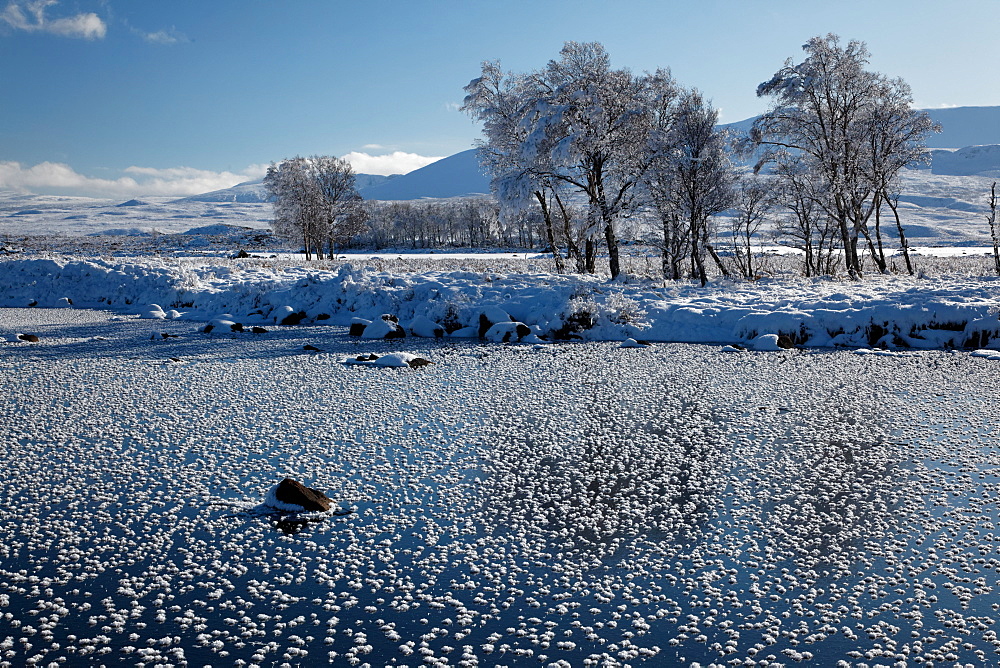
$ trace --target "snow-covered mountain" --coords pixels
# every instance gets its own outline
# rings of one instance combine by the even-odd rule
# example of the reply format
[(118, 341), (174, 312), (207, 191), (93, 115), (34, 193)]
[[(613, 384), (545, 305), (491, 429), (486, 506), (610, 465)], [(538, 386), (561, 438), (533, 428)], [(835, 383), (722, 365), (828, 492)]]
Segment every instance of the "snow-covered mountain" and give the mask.
[[(257, 180), (245, 182), (232, 187), (179, 199), (177, 202), (223, 202), (260, 203), (270, 201), (270, 197), (263, 185), (261, 178)], [(383, 184), (400, 177), (400, 175), (392, 175), (386, 176), (382, 175), (356, 174), (356, 188), (362, 192), (370, 188)]]
[(424, 198), (447, 198), (468, 195), (490, 193), (489, 180), (481, 171), (475, 149), (470, 149), (445, 158), (386, 182), (358, 190), (365, 199), (388, 200), (410, 200)]
[[(957, 176), (976, 176), (995, 177), (1000, 176), (1000, 106), (986, 107), (961, 107), (925, 110), (932, 119), (941, 125), (943, 131), (928, 136), (926, 143), (931, 152), (931, 172), (935, 174)], [(720, 126), (730, 131), (741, 134), (748, 132), (756, 117)]]

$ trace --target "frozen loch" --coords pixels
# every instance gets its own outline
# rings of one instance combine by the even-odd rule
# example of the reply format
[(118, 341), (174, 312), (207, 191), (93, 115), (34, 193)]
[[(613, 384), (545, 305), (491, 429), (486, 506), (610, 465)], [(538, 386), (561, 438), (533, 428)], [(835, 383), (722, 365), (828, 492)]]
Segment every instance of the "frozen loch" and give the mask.
[[(352, 340), (343, 326), (287, 328), (254, 336), (197, 332), (190, 321), (126, 317), (71, 309), (0, 309), (0, 329), (39, 337), (0, 341), (0, 467), (0, 665), (551, 665), (555, 666), (680, 665), (993, 665), (997, 661), (1000, 569), (997, 494), (1000, 482), (999, 361), (970, 353), (937, 351), (857, 355), (847, 351), (724, 351), (721, 346), (666, 344), (624, 349), (614, 342), (532, 346), (427, 340)], [(264, 497), (286, 476), (328, 495), (339, 512), (262, 511)], [(343, 364), (348, 357), (396, 354), (416, 355), (434, 363), (416, 369)]]

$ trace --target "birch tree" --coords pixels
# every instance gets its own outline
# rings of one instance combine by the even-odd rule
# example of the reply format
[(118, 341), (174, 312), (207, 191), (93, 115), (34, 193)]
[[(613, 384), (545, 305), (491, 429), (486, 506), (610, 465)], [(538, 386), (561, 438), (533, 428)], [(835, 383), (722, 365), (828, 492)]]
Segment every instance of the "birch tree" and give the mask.
[(274, 230), (278, 235), (301, 240), (307, 260), (311, 260), (314, 253), (321, 259), (325, 253), (332, 258), (338, 245), (342, 245), (364, 230), (366, 211), (361, 205), (361, 198), (355, 188), (355, 177), (350, 164), (339, 158), (324, 156), (314, 156), (310, 158), (295, 157), (270, 166), (262, 183), (274, 199)]
[[(807, 57), (797, 65), (791, 59), (769, 80), (758, 85), (757, 96), (773, 98), (772, 108), (756, 120), (751, 132), (752, 142), (764, 149), (761, 163), (773, 160), (776, 154), (790, 155), (806, 164), (806, 169), (823, 182), (815, 202), (838, 224), (847, 274), (856, 279), (862, 276), (862, 265), (858, 250), (859, 237), (864, 236), (874, 259), (880, 256), (869, 235), (868, 222), (882, 198), (883, 177), (898, 172), (897, 163), (907, 164), (925, 135), (933, 129), (910, 105), (909, 90), (900, 79), (890, 79), (866, 69), (870, 55), (864, 42), (852, 41), (843, 47), (835, 34), (810, 39), (803, 47)], [(887, 110), (901, 123), (875, 122)]]
[(617, 227), (621, 218), (638, 208), (637, 189), (653, 159), (649, 141), (651, 134), (669, 120), (677, 88), (666, 69), (638, 77), (626, 69), (611, 69), (609, 56), (601, 44), (566, 42), (558, 59), (550, 61), (544, 69), (524, 74), (505, 74), (496, 63), (484, 63), (482, 75), (466, 86), (465, 110), (484, 123), (484, 165), (491, 174), (501, 197), (530, 192), (545, 212), (556, 211), (545, 202), (552, 201), (562, 210), (559, 198), (566, 187), (582, 195), (587, 203), (584, 258), (587, 270), (592, 268), (594, 235), (601, 234), (608, 252), (610, 275), (615, 279), (621, 272)]

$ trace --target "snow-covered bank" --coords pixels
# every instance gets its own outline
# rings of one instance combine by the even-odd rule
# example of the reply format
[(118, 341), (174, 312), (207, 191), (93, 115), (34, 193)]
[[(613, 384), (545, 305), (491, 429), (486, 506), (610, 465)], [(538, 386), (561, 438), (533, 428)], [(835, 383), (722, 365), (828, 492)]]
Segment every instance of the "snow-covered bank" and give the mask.
[(703, 289), (689, 284), (663, 285), (640, 279), (611, 283), (600, 277), (468, 271), (433, 271), (406, 275), (347, 265), (330, 272), (290, 266), (274, 267), (261, 262), (225, 262), (141, 258), (130, 261), (94, 259), (12, 259), (0, 262), (0, 306), (108, 308), (145, 316), (210, 321), (226, 313), (226, 319), (245, 324), (278, 324), (291, 313), (303, 313), (302, 324), (316, 321), (347, 325), (355, 318), (375, 320), (382, 314), (394, 314), (406, 330), (412, 321), (439, 323), (454, 335), (477, 335), (485, 312), (493, 323), (499, 311), (532, 328), (535, 334), (599, 340), (638, 338), (651, 341), (744, 343), (764, 334), (784, 334), (798, 344), (811, 346), (994, 347), (1000, 342), (1000, 280), (975, 277), (935, 278), (876, 277), (855, 284), (825, 280), (760, 281), (752, 284), (718, 281)]

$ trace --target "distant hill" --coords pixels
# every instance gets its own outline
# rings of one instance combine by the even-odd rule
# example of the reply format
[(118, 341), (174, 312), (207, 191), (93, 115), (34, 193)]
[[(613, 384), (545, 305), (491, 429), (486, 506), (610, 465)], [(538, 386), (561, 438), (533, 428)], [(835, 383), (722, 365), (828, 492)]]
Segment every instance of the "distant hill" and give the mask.
[(931, 118), (942, 125), (943, 131), (939, 134), (930, 136), (927, 143), (929, 148), (959, 148), (977, 145), (1000, 144), (1000, 105), (989, 107), (961, 107), (926, 110)]
[(381, 184), (359, 190), (364, 199), (385, 200), (410, 200), (424, 198), (447, 198), (468, 195), (490, 193), (489, 180), (480, 170), (476, 149), (470, 149), (445, 158)]
[[(261, 203), (270, 201), (270, 197), (263, 185), (263, 178), (258, 180), (241, 183), (229, 188), (213, 191), (176, 200), (176, 202), (202, 202), (219, 203), (228, 202), (251, 203)], [(380, 175), (356, 174), (356, 186), (359, 191), (379, 185), (400, 177), (400, 175)]]
[(996, 178), (1000, 177), (1000, 144), (966, 146), (960, 149), (935, 149), (931, 150), (932, 160), (931, 172), (935, 174), (959, 176), (982, 176)]
[(261, 179), (238, 184), (232, 187), (183, 198), (176, 200), (177, 203), (190, 202), (202, 202), (219, 203), (228, 202), (251, 203), (261, 203), (270, 201), (270, 197), (264, 187)]
[[(1000, 168), (1000, 149), (987, 149), (983, 145), (1000, 145), (1000, 106), (994, 107), (962, 107), (926, 110), (930, 117), (943, 126), (942, 133), (928, 136), (927, 146), (932, 149), (953, 149), (949, 151), (933, 150), (934, 173), (953, 175), (975, 175), (994, 176)], [(442, 159), (404, 175), (385, 176), (357, 174), (357, 189), (365, 200), (409, 200), (425, 198), (446, 198), (489, 193), (489, 178), (482, 173), (474, 148)], [(270, 201), (259, 179), (229, 188), (186, 198), (177, 201), (250, 203)], [(754, 122), (753, 118), (720, 126), (738, 132), (746, 132)]]
[[(931, 118), (942, 126), (942, 133), (928, 135), (927, 146), (932, 149), (947, 148), (954, 149), (977, 145), (1000, 144), (1000, 105), (989, 107), (958, 107), (942, 109), (924, 109)], [(748, 132), (756, 117), (752, 117), (741, 121), (722, 125), (719, 127), (742, 133)]]

